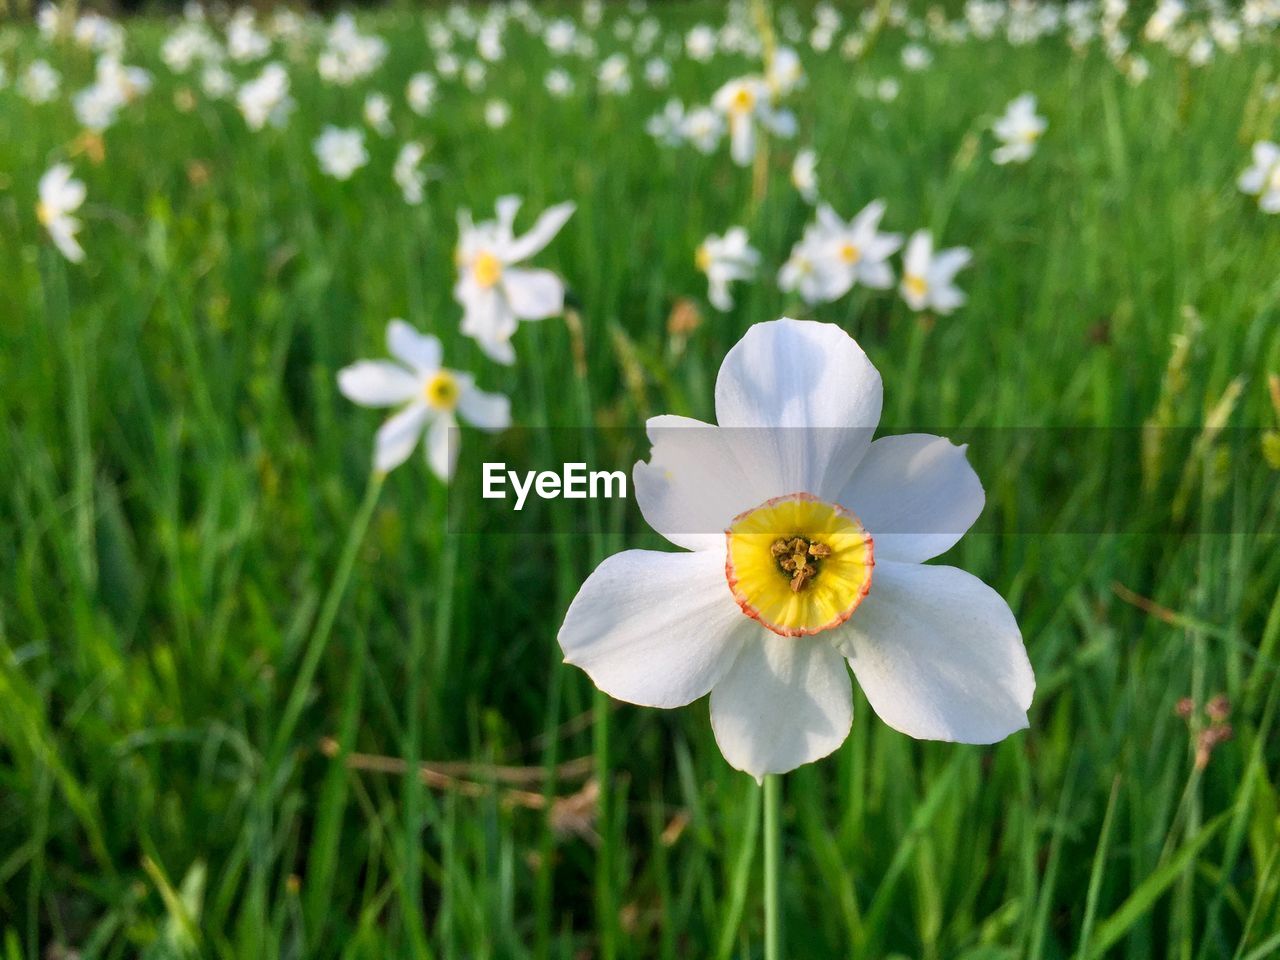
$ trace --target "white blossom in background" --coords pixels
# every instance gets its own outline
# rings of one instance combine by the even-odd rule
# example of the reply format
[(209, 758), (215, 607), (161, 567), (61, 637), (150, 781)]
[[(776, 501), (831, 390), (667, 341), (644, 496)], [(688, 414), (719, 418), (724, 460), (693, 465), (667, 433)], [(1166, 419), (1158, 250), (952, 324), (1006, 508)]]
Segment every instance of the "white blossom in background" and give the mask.
[(704, 24), (699, 24), (692, 28), (685, 37), (685, 49), (689, 58), (698, 62), (707, 62), (715, 55), (717, 46), (717, 39), (715, 31), (710, 27)]
[(672, 72), (670, 64), (664, 59), (655, 57), (646, 61), (644, 68), (645, 83), (651, 88), (657, 90), (665, 89), (670, 84)]
[(563, 68), (552, 68), (546, 75), (544, 79), (544, 86), (550, 95), (559, 99), (567, 96), (573, 92), (574, 86), (571, 76)]
[(440, 76), (449, 79), (456, 78), (461, 70), (461, 61), (451, 53), (445, 52), (438, 55), (435, 62), (436, 70)]
[(806, 80), (802, 63), (797, 52), (793, 48), (782, 46), (775, 50), (765, 78), (774, 97), (785, 96), (804, 86)]
[(628, 60), (623, 54), (613, 54), (601, 63), (597, 72), (597, 82), (601, 93), (618, 95), (630, 93), (632, 84)]
[(969, 265), (973, 256), (968, 248), (960, 247), (934, 251), (931, 231), (919, 230), (910, 237), (903, 256), (903, 273), (900, 289), (902, 297), (912, 310), (919, 311), (929, 309), (943, 315), (950, 313), (965, 302), (966, 296), (954, 283), (955, 273)]
[(379, 36), (360, 34), (354, 19), (348, 14), (343, 13), (335, 18), (326, 35), (325, 44), (317, 60), (317, 69), (321, 78), (329, 83), (342, 86), (349, 86), (373, 73), (384, 62), (387, 52), (387, 43)]
[(82, 226), (81, 221), (73, 215), (82, 205), (86, 197), (86, 189), (83, 182), (73, 177), (71, 165), (63, 163), (50, 168), (41, 178), (38, 185), (37, 219), (49, 234), (55, 245), (66, 259), (74, 263), (82, 263), (85, 254), (76, 237)]
[(258, 77), (243, 84), (237, 94), (237, 106), (250, 129), (257, 131), (269, 124), (274, 127), (283, 127), (296, 105), (290, 94), (290, 79), (284, 67), (278, 63), (273, 62), (265, 65)]
[(340, 128), (327, 124), (313, 144), (313, 149), (322, 171), (329, 176), (341, 181), (347, 180), (357, 171), (368, 163), (369, 157), (365, 144), (364, 132), (357, 128)]
[(900, 85), (897, 79), (893, 77), (887, 77), (881, 79), (877, 84), (875, 90), (875, 96), (883, 102), (887, 103), (892, 102), (896, 99), (900, 92)]
[(418, 72), (411, 77), (406, 87), (406, 100), (411, 110), (419, 116), (426, 116), (431, 110), (435, 103), (437, 96), (438, 83), (432, 74), (425, 72)]
[(522, 202), (519, 197), (503, 196), (496, 201), (496, 219), (474, 223), (469, 209), (458, 213), (459, 242), (455, 256), (459, 273), (453, 296), (465, 308), (460, 330), (475, 340), (486, 355), (500, 364), (514, 364), (515, 354), (511, 341), (520, 321), (540, 320), (562, 313), (565, 290), (563, 281), (550, 270), (521, 267), (522, 263), (545, 248), (554, 239), (576, 208), (572, 202), (559, 203), (543, 212), (528, 232), (516, 237), (513, 222)]
[(547, 48), (553, 55), (562, 56), (572, 52), (577, 33), (576, 25), (572, 21), (565, 18), (558, 18), (548, 22), (543, 33), (543, 39)]
[(683, 126), (683, 136), (700, 153), (708, 155), (716, 151), (725, 133), (725, 122), (720, 113), (709, 107), (695, 107), (686, 113)]
[(728, 81), (718, 90), (712, 100), (712, 106), (724, 116), (728, 126), (732, 159), (739, 166), (749, 166), (755, 156), (758, 141), (757, 126), (783, 137), (793, 136), (795, 132), (795, 117), (787, 111), (775, 110), (771, 103), (769, 86), (762, 77), (747, 76)]
[(929, 50), (920, 44), (912, 43), (905, 45), (902, 49), (900, 57), (903, 68), (912, 72), (917, 72), (925, 70), (932, 64), (933, 56)]
[(208, 98), (215, 100), (220, 100), (229, 97), (235, 90), (235, 81), (233, 76), (223, 67), (219, 64), (213, 64), (205, 67), (201, 74), (200, 84), (203, 91)]
[(420, 166), (426, 154), (425, 148), (420, 142), (412, 141), (404, 144), (398, 153), (393, 168), (393, 179), (402, 191), (405, 202), (411, 205), (419, 205), (423, 201), (427, 176)]
[(473, 92), (479, 91), (484, 87), (487, 75), (487, 70), (484, 64), (478, 60), (471, 59), (464, 64), (462, 72), (463, 81), (467, 88)]
[(337, 378), (341, 392), (355, 404), (375, 408), (400, 408), (377, 431), (374, 448), (374, 469), (385, 474), (407, 460), (425, 434), (425, 454), (430, 470), (447, 483), (454, 473), (459, 447), (456, 437), (459, 419), (486, 432), (505, 430), (511, 423), (509, 398), (478, 389), (471, 374), (443, 367), (442, 348), (438, 338), (420, 333), (401, 319), (392, 319), (387, 326), (387, 347), (394, 360), (363, 360), (342, 369)]
[(883, 200), (874, 200), (846, 223), (827, 203), (818, 206), (815, 222), (806, 229), (803, 239), (796, 245), (779, 275), (779, 285), (785, 292), (798, 291), (809, 304), (833, 301), (843, 296), (858, 283), (873, 289), (888, 289), (894, 284), (894, 274), (888, 260), (902, 245), (902, 235), (880, 232), (879, 225), (885, 211)]
[(1261, 140), (1252, 146), (1252, 165), (1242, 173), (1238, 181), (1238, 186), (1241, 191), (1249, 195), (1257, 196), (1259, 208), (1264, 212), (1273, 214), (1280, 213), (1280, 144)]
[(31, 62), (22, 74), (18, 83), (18, 92), (31, 104), (43, 104), (51, 102), (58, 97), (61, 87), (61, 74), (45, 60), (38, 59)]
[(1008, 105), (1004, 114), (994, 122), (992, 131), (1001, 144), (991, 153), (995, 164), (1024, 163), (1034, 154), (1038, 141), (1047, 128), (1047, 120), (1037, 114), (1037, 102), (1034, 94), (1026, 93), (1019, 96)]
[(650, 117), (646, 122), (646, 132), (664, 146), (677, 146), (684, 142), (685, 110), (681, 100), (673, 98), (668, 100), (661, 112)]
[(835, 325), (784, 319), (752, 326), (723, 360), (715, 385), (716, 425), (671, 415), (649, 419), (650, 458), (633, 469), (633, 487), (645, 521), (680, 551), (628, 550), (608, 558), (589, 575), (571, 604), (557, 637), (567, 662), (583, 669), (601, 690), (625, 702), (661, 708), (681, 707), (710, 693), (711, 726), (727, 763), (759, 779), (823, 758), (842, 745), (852, 725), (852, 673), (875, 713), (891, 728), (918, 739), (993, 744), (1026, 727), (1036, 682), (1015, 616), (1002, 596), (978, 578), (956, 567), (926, 563), (956, 544), (982, 513), (986, 495), (963, 447), (931, 434), (873, 437), (884, 405), (881, 376), (856, 342)]
[(760, 262), (760, 253), (750, 245), (747, 232), (743, 227), (735, 226), (726, 231), (722, 236), (708, 235), (695, 251), (695, 265), (708, 279), (708, 299), (717, 310), (726, 311), (732, 309), (734, 302), (729, 288), (731, 283), (755, 279)]
[(395, 131), (390, 118), (391, 106), (390, 99), (380, 92), (374, 92), (367, 95), (363, 107), (363, 117), (366, 124), (381, 136), (388, 137)]
[(816, 170), (817, 158), (816, 152), (810, 148), (805, 148), (797, 152), (791, 168), (791, 180), (793, 185), (807, 203), (813, 204), (818, 199), (818, 186)]
[(232, 61), (246, 63), (262, 59), (270, 53), (271, 45), (270, 39), (257, 29), (254, 12), (245, 6), (234, 13), (228, 23), (226, 35), (227, 53)]
[(510, 121), (511, 109), (506, 101), (494, 98), (486, 102), (484, 109), (484, 121), (489, 128), (494, 130), (502, 128)]

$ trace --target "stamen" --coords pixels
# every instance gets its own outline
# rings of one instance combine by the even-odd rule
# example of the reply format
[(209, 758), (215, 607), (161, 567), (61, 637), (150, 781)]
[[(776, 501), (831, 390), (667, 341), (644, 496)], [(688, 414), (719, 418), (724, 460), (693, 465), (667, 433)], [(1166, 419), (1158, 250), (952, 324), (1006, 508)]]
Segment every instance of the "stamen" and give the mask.
[(817, 560), (831, 555), (832, 551), (828, 545), (817, 542), (812, 542), (798, 536), (790, 539), (780, 538), (771, 545), (770, 551), (782, 572), (790, 575), (790, 588), (795, 593), (799, 593), (818, 573), (818, 564), (810, 562), (810, 558)]

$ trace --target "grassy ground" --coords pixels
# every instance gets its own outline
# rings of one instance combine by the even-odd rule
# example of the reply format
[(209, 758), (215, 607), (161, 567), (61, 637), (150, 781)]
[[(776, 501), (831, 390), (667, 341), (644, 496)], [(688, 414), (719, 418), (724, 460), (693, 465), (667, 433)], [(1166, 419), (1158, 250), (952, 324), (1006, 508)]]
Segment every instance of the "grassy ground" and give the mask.
[[(16, 957), (316, 956), (477, 958), (758, 957), (761, 914), (759, 788), (721, 760), (702, 703), (669, 714), (618, 705), (595, 717), (587, 678), (562, 664), (555, 636), (564, 607), (595, 560), (622, 545), (659, 545), (639, 527), (588, 537), (515, 519), (510, 532), (446, 534), (447, 519), (478, 515), (477, 490), (442, 487), (416, 458), (368, 495), (373, 415), (337, 395), (334, 372), (357, 357), (381, 355), (385, 320), (399, 315), (445, 339), (447, 360), (511, 395), (519, 430), (506, 440), (463, 439), (476, 450), (561, 460), (573, 441), (548, 426), (634, 426), (658, 411), (708, 417), (718, 361), (749, 324), (788, 312), (839, 322), (860, 339), (886, 380), (885, 426), (952, 428), (1201, 426), (1216, 407), (1234, 427), (1275, 428), (1266, 375), (1280, 372), (1280, 224), (1233, 188), (1252, 139), (1278, 132), (1257, 95), (1276, 48), (1249, 49), (1194, 72), (1156, 51), (1150, 80), (1134, 88), (1096, 52), (1075, 57), (1058, 41), (937, 48), (932, 70), (903, 74), (892, 34), (860, 65), (807, 53), (800, 140), (817, 148), (824, 194), (846, 215), (882, 195), (890, 230), (931, 226), (945, 242), (975, 248), (965, 309), (931, 324), (888, 295), (861, 295), (813, 311), (787, 301), (770, 282), (742, 287), (732, 313), (709, 312), (679, 352), (666, 329), (674, 298), (705, 294), (691, 254), (703, 236), (741, 222), (776, 267), (810, 214), (786, 183), (792, 147), (774, 147), (768, 197), (752, 206), (750, 176), (717, 157), (661, 150), (642, 130), (667, 94), (598, 97), (578, 65), (579, 94), (557, 103), (540, 92), (551, 59), (540, 44), (511, 40), (482, 97), (453, 84), (427, 121), (403, 110), (403, 82), (427, 57), (417, 17), (376, 17), (393, 53), (372, 84), (345, 91), (321, 86), (308, 65), (292, 69), (299, 110), (286, 130), (251, 134), (229, 103), (174, 111), (175, 81), (155, 57), (161, 24), (135, 24), (129, 59), (155, 68), (158, 88), (106, 134), (103, 162), (74, 161), (89, 190), (82, 268), (61, 262), (33, 218), (35, 180), (78, 134), (66, 104), (38, 108), (0, 91), (0, 477), (0, 953)], [(972, 450), (988, 491), (988, 518), (947, 557), (999, 587), (1017, 613), (1039, 681), (1029, 730), (992, 749), (916, 743), (884, 727), (856, 691), (853, 734), (835, 756), (785, 779), (782, 906), (789, 957), (1260, 959), (1280, 949), (1276, 711), (1280, 613), (1275, 474), (1249, 474), (1272, 498), (1219, 501), (1229, 533), (1198, 535), (1176, 519), (1171, 490), (1189, 474), (1195, 503), (1218, 496), (1179, 449), (1151, 460), (1149, 492), (1109, 498), (1109, 480), (1138, 456), (1130, 431), (1104, 455), (1062, 460), (1048, 431), (1022, 430), (1009, 457)], [(564, 274), (581, 306), (581, 338), (560, 319), (521, 329), (516, 368), (494, 367), (459, 333), (451, 295), (454, 210), (521, 193), (532, 211), (570, 197), (579, 211), (541, 260)], [(376, 84), (397, 99), (397, 139), (369, 138), (374, 161), (345, 185), (320, 176), (309, 147), (323, 122), (357, 123), (364, 91)], [(1050, 129), (1026, 168), (993, 167), (986, 125), (1022, 90), (1037, 92)], [(404, 206), (389, 178), (396, 143), (425, 136), (442, 175), (419, 210)], [(1200, 767), (1180, 698), (1193, 698), (1196, 730), (1211, 695), (1226, 694), (1234, 735)], [(701, 101), (746, 62), (675, 63), (674, 94)], [(340, 603), (329, 593), (362, 510), (372, 510)], [(858, 76), (899, 76), (902, 93), (887, 105), (857, 94)], [(496, 133), (481, 122), (485, 95), (509, 98), (515, 119)], [(657, 14), (677, 29), (717, 12), (709, 5)], [(615, 464), (634, 452), (602, 438), (598, 458)], [(66, 51), (67, 73), (84, 76), (92, 64)]]

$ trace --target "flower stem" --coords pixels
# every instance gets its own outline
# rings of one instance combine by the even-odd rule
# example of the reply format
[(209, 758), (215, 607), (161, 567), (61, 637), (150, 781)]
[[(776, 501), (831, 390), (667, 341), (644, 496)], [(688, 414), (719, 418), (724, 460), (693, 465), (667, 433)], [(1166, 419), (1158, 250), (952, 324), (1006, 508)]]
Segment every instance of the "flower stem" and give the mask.
[(778, 879), (781, 852), (780, 821), (781, 776), (772, 774), (766, 776), (763, 783), (764, 829), (764, 884), (765, 930), (764, 960), (781, 960), (781, 932)]

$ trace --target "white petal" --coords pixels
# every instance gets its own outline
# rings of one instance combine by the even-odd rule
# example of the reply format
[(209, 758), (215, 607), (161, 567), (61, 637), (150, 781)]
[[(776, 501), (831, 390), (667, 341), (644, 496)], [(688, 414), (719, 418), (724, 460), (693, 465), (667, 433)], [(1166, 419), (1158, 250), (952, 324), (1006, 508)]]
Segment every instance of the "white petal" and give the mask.
[(378, 429), (375, 442), (375, 468), (381, 472), (388, 472), (404, 462), (417, 444), (428, 415), (428, 410), (424, 403), (414, 403), (390, 418)]
[(508, 268), (503, 272), (502, 285), (509, 305), (516, 317), (526, 320), (538, 320), (559, 314), (563, 311), (564, 285), (557, 275), (548, 270)]
[(753, 325), (726, 356), (720, 369), (715, 389), (717, 420), (722, 427), (772, 429), (751, 431), (757, 443), (770, 448), (753, 468), (769, 475), (777, 496), (804, 491), (830, 500), (840, 492), (870, 443), (881, 413), (882, 387), (880, 375), (853, 338), (833, 324), (785, 319)]
[(934, 287), (930, 294), (933, 307), (940, 313), (944, 315), (948, 314), (966, 302), (967, 298), (966, 294), (957, 287), (947, 282)]
[(458, 411), (462, 418), (474, 426), (484, 430), (496, 431), (507, 428), (511, 423), (510, 400), (504, 395), (486, 392), (472, 386), (463, 390), (459, 398)]
[(537, 253), (549, 244), (575, 211), (576, 205), (572, 202), (564, 202), (548, 209), (541, 214), (530, 231), (512, 242), (502, 251), (504, 262), (511, 264), (518, 263)]
[(893, 728), (916, 738), (991, 744), (1028, 725), (1026, 715), (1036, 683), (1015, 618), (1004, 599), (981, 580), (958, 568), (876, 561), (870, 592), (840, 632), (842, 645), (860, 685), (878, 716)]
[(954, 445), (944, 438), (925, 434), (904, 434), (875, 440), (837, 501), (856, 515), (873, 537), (875, 561), (888, 560), (918, 563), (941, 554), (955, 544), (980, 516), (986, 499), (980, 480), (966, 459), (964, 446)]
[(1251, 167), (1243, 172), (1237, 181), (1238, 189), (1243, 193), (1255, 195), (1261, 192), (1266, 180), (1266, 169), (1259, 167)]
[(786, 772), (830, 754), (845, 740), (852, 722), (851, 682), (843, 659), (831, 638), (822, 636), (790, 638), (757, 627), (758, 632), (745, 643), (729, 674), (711, 690), (711, 720), (717, 743), (729, 764), (760, 779), (767, 774)]
[(754, 123), (750, 116), (742, 114), (733, 114), (730, 119), (731, 147), (731, 157), (735, 164), (745, 167), (751, 163), (755, 153), (755, 138)]
[(399, 365), (389, 361), (359, 361), (340, 370), (337, 376), (340, 391), (350, 400), (363, 406), (376, 407), (394, 406), (406, 402), (419, 393), (420, 379)]
[(428, 464), (433, 473), (447, 483), (452, 477), (455, 469), (460, 447), (460, 440), (455, 419), (450, 414), (443, 414), (432, 419), (428, 428), (426, 442), (426, 455)]
[(392, 356), (416, 370), (421, 374), (431, 374), (440, 368), (442, 357), (442, 349), (439, 339), (434, 336), (421, 333), (403, 320), (397, 318), (390, 321), (387, 328), (387, 347)]
[(761, 629), (744, 615), (732, 599), (724, 576), (724, 553), (671, 553), (631, 550), (613, 556), (602, 562), (584, 583), (569, 608), (558, 636), (566, 661), (584, 669), (599, 688), (615, 698), (640, 705), (669, 708), (684, 705), (706, 694), (731, 667), (744, 640)]
[(754, 431), (725, 430), (693, 419), (669, 415), (651, 418), (646, 427), (652, 447), (649, 462), (638, 462), (633, 469), (634, 493), (644, 518), (653, 529), (678, 546), (696, 550), (724, 550), (725, 530), (739, 513), (759, 505), (777, 493), (764, 484), (760, 475), (744, 469), (742, 463), (751, 463), (752, 453), (742, 445)]

